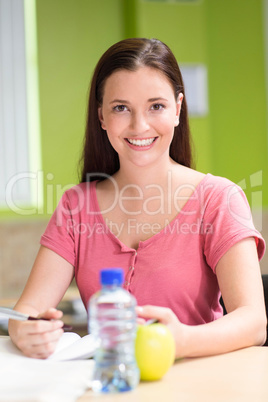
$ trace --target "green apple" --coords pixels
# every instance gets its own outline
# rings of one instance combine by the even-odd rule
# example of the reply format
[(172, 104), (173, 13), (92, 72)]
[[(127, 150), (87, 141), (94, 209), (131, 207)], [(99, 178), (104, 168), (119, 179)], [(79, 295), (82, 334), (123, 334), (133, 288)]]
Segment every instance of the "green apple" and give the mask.
[(161, 379), (174, 362), (175, 356), (175, 342), (172, 334), (166, 325), (159, 323), (155, 323), (148, 325), (138, 325), (135, 347), (135, 349), (137, 364), (140, 370), (140, 379), (146, 381), (152, 381)]

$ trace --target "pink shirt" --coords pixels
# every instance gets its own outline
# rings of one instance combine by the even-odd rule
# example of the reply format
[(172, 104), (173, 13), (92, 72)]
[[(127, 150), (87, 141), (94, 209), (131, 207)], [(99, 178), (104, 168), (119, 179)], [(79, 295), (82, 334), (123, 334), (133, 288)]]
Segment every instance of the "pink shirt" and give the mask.
[(124, 287), (136, 297), (138, 305), (152, 304), (171, 308), (183, 324), (195, 325), (210, 322), (222, 316), (222, 309), (219, 303), (220, 293), (215, 272), (216, 265), (227, 250), (240, 240), (249, 237), (255, 237), (259, 258), (263, 256), (265, 247), (264, 240), (253, 225), (247, 199), (241, 189), (228, 180), (207, 174), (197, 187), (175, 219), (157, 234), (146, 240), (140, 242), (137, 250), (126, 247), (108, 228), (100, 212), (96, 195), (96, 182), (79, 184), (65, 193), (52, 217), (44, 234), (41, 239), (41, 243), (61, 256), (74, 266), (76, 281), (83, 301), (86, 307), (89, 299), (99, 288), (99, 271), (106, 267), (122, 267), (125, 273)]

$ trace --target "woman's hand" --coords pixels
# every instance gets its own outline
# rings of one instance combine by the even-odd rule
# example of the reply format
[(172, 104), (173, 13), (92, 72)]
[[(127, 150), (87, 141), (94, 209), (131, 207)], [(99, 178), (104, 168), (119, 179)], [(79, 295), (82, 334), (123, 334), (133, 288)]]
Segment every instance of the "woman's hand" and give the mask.
[(168, 308), (149, 305), (144, 306), (137, 306), (136, 311), (138, 318), (138, 324), (145, 324), (147, 319), (154, 319), (163, 324), (167, 326), (173, 335), (175, 341), (176, 347), (176, 358), (183, 357), (184, 344), (185, 336), (186, 325), (182, 324), (172, 310)]
[(9, 333), (12, 340), (21, 351), (28, 357), (45, 359), (54, 352), (58, 341), (63, 332), (63, 322), (59, 320), (62, 316), (62, 312), (54, 308), (50, 308), (44, 313), (39, 315), (38, 318), (45, 318), (51, 321), (42, 320), (30, 321), (32, 320), (20, 321), (10, 320), (9, 327)]

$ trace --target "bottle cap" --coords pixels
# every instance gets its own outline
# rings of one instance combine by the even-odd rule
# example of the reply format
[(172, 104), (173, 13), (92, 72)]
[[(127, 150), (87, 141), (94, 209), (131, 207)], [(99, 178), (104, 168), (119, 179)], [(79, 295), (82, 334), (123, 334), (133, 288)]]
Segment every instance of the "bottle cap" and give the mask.
[(104, 285), (122, 285), (123, 281), (124, 273), (122, 268), (106, 268), (101, 270), (100, 275), (101, 284)]

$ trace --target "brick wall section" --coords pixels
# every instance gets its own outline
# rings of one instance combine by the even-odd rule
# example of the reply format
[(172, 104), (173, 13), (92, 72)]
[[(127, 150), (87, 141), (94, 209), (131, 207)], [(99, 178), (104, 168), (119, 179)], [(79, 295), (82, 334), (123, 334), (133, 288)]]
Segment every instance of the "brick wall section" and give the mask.
[(5, 221), (0, 222), (0, 299), (11, 298), (17, 299), (23, 289), (28, 277), (39, 248), (39, 244), (40, 238), (46, 227), (48, 221), (42, 220), (39, 221), (9, 221), (11, 222)]

